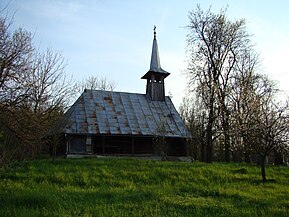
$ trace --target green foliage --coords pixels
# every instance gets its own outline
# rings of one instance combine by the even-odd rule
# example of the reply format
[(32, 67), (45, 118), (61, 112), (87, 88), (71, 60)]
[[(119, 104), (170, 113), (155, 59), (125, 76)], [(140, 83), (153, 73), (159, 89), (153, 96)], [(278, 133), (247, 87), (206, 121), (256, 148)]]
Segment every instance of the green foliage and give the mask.
[(275, 182), (262, 183), (259, 176), (259, 167), (245, 164), (223, 164), (219, 163), (207, 164), (197, 162), (193, 163), (148, 161), (143, 160), (108, 158), (104, 159), (57, 159), (53, 165), (49, 159), (38, 160), (16, 163), (7, 168), (0, 169), (0, 216), (219, 216), (289, 216), (289, 191), (288, 187), (289, 167), (268, 167), (270, 178), (275, 180)]

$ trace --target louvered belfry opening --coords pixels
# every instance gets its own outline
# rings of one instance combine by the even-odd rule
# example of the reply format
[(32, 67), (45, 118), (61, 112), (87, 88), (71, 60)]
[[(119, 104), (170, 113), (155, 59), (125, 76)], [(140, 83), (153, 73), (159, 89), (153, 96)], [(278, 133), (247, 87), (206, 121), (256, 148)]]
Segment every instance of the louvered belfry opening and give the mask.
[(164, 76), (162, 75), (159, 76), (159, 75), (152, 74), (150, 79), (147, 79), (147, 81), (146, 94), (150, 96), (151, 100), (156, 101), (165, 101), (165, 91), (164, 80)]

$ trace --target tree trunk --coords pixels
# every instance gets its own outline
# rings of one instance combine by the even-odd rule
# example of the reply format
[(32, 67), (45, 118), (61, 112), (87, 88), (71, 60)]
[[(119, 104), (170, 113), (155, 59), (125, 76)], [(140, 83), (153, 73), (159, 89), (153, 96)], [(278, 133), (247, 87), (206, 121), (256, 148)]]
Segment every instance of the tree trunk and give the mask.
[(52, 138), (52, 163), (55, 163), (57, 153), (57, 149), (59, 141), (59, 139), (58, 135), (53, 135)]
[(210, 99), (210, 103), (209, 112), (208, 122), (206, 130), (207, 135), (206, 136), (206, 162), (208, 163), (212, 163), (213, 157), (213, 133), (214, 115), (214, 91), (212, 91)]
[(261, 156), (261, 167), (262, 181), (265, 182), (267, 181), (266, 176), (265, 166), (266, 162), (266, 156)]
[(212, 131), (213, 119), (211, 115), (210, 114), (209, 121), (207, 128), (207, 136), (206, 141), (207, 139), (206, 144), (207, 142), (206, 151), (206, 162), (208, 163), (212, 163), (213, 153), (213, 146), (212, 135)]
[(54, 143), (52, 149), (53, 149), (52, 152), (52, 163), (55, 163), (56, 153), (56, 148)]
[(230, 141), (229, 136), (228, 129), (225, 129), (224, 132), (224, 138), (225, 154), (225, 162), (230, 162)]
[(225, 100), (223, 96), (222, 98), (222, 102), (223, 100), (222, 107), (222, 117), (223, 133), (224, 137), (225, 159), (224, 157), (225, 162), (230, 162), (230, 142), (229, 125), (229, 113), (226, 108), (226, 105), (224, 103)]
[(206, 143), (201, 143), (201, 151), (200, 149), (201, 160), (202, 162), (206, 162)]
[(213, 151), (212, 152), (213, 149), (212, 144), (212, 140), (209, 140), (206, 148), (206, 162), (208, 163), (212, 163), (212, 159)]
[(247, 163), (251, 163), (250, 145), (250, 144), (247, 134), (243, 131), (241, 134), (241, 136), (243, 140), (243, 148), (244, 146), (243, 153), (244, 161)]
[(245, 149), (244, 156), (244, 161), (247, 163), (251, 163), (250, 157), (250, 153), (246, 150)]
[(277, 165), (283, 165), (284, 164), (283, 159), (283, 157), (281, 153), (275, 150), (274, 151), (274, 164)]

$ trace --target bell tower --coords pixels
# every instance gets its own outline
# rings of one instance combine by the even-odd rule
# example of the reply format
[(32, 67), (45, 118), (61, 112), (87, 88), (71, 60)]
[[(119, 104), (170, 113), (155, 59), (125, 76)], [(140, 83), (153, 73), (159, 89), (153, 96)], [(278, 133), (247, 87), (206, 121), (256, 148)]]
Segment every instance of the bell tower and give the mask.
[(151, 100), (156, 101), (165, 101), (165, 92), (164, 79), (171, 74), (161, 68), (157, 42), (156, 37), (156, 26), (154, 26), (154, 37), (153, 41), (151, 57), (150, 67), (149, 71), (140, 79), (146, 79), (147, 81), (146, 91), (146, 95), (150, 96)]

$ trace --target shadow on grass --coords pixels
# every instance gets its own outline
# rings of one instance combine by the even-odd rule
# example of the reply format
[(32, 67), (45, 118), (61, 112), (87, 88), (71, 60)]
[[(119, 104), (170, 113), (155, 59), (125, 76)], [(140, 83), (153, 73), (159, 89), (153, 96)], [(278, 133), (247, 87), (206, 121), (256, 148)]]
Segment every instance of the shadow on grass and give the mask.
[(1, 196), (0, 203), (0, 209), (9, 208), (25, 207), (26, 208), (37, 209), (45, 207), (50, 204), (50, 206), (53, 202), (53, 201), (43, 195), (29, 193), (23, 194), (23, 193), (20, 195), (8, 195), (5, 197)]
[(248, 174), (248, 170), (244, 168), (239, 168), (241, 169), (232, 170), (231, 172), (234, 174)]

